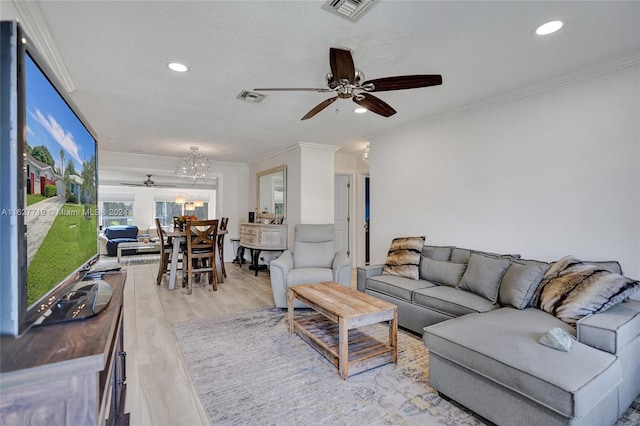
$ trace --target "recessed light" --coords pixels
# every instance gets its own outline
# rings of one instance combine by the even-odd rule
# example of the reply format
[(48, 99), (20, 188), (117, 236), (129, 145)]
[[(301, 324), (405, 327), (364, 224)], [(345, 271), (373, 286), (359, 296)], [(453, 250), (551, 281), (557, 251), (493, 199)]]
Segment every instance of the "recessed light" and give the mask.
[(188, 67), (185, 65), (180, 63), (174, 62), (172, 62), (167, 65), (170, 69), (176, 72), (184, 72), (188, 71)]
[(551, 34), (559, 30), (564, 26), (564, 22), (560, 20), (555, 20), (543, 24), (536, 28), (535, 34), (540, 36), (547, 35)]
[(361, 114), (367, 112), (367, 109), (365, 108), (359, 107), (354, 110), (355, 113)]

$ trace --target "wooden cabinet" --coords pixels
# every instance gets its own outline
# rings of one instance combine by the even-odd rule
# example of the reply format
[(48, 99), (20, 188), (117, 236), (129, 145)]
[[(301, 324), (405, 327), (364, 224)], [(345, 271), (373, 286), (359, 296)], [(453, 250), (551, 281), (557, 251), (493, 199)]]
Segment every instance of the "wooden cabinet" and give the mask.
[(127, 272), (105, 274), (102, 278), (112, 286), (112, 297), (106, 308), (96, 316), (83, 320), (32, 328), (21, 337), (2, 336), (0, 343), (0, 425), (103, 425), (128, 424), (128, 415), (123, 414), (126, 385), (126, 355), (123, 349), (123, 291)]
[(240, 226), (240, 246), (238, 254), (238, 259), (240, 259), (240, 267), (242, 264), (243, 252), (245, 248), (250, 249), (251, 253), (252, 264), (250, 268), (255, 270), (256, 277), (260, 268), (266, 268), (266, 265), (259, 265), (259, 257), (261, 251), (283, 251), (287, 249), (287, 233), (288, 225), (265, 224), (257, 223), (242, 223)]
[(242, 223), (240, 226), (240, 245), (247, 248), (265, 250), (287, 250), (287, 231), (288, 225), (263, 224), (257, 223)]

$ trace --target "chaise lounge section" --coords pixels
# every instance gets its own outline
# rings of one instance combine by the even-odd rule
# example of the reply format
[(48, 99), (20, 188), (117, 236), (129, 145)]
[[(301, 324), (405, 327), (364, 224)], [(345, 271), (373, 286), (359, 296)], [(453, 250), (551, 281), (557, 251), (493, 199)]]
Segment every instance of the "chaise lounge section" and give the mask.
[[(398, 305), (399, 325), (422, 335), (430, 354), (429, 374), (431, 387), (497, 424), (613, 425), (640, 393), (640, 301), (624, 300), (638, 288), (638, 282), (621, 276), (622, 272), (617, 262), (580, 262), (570, 258), (551, 264), (533, 260), (523, 260), (517, 255), (499, 254), (466, 249), (425, 245), (419, 257), (419, 280), (383, 273), (384, 265), (358, 267), (358, 290)], [(624, 285), (611, 307), (601, 312), (586, 315), (575, 322), (564, 317), (571, 310), (566, 306), (554, 315), (536, 306), (545, 306), (548, 285), (570, 268), (611, 278)], [(563, 330), (574, 339), (568, 352), (542, 345), (537, 340), (554, 327)]]

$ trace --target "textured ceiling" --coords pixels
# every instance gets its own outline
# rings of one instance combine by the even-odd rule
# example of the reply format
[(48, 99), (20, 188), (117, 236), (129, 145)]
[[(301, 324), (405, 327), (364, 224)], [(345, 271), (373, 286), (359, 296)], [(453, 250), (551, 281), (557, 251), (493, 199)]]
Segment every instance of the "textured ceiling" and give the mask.
[[(179, 157), (193, 144), (214, 161), (248, 162), (301, 141), (342, 146), (343, 154), (361, 154), (366, 137), (532, 88), (540, 89), (568, 75), (575, 75), (598, 66), (640, 58), (640, 2), (482, 1), (465, 2), (405, 1), (378, 0), (356, 24), (322, 10), (320, 1), (71, 1), (11, 2), (4, 0), (0, 3), (3, 19), (21, 16), (33, 39), (41, 32), (49, 36), (76, 87), (71, 95), (100, 137), (100, 150)], [(399, 112), (388, 119), (371, 113), (353, 114), (355, 103), (341, 99), (308, 121), (299, 121), (306, 112), (332, 94), (309, 92), (271, 92), (259, 105), (236, 100), (239, 91), (262, 87), (324, 87), (324, 76), (329, 70), (329, 47), (351, 48), (355, 64), (369, 79), (406, 74), (443, 74), (443, 86), (377, 94)], [(532, 35), (533, 27), (552, 19), (566, 20), (565, 29), (543, 39)], [(165, 68), (171, 60), (188, 64), (190, 71), (180, 75)], [(28, 27), (38, 23), (40, 32)]]

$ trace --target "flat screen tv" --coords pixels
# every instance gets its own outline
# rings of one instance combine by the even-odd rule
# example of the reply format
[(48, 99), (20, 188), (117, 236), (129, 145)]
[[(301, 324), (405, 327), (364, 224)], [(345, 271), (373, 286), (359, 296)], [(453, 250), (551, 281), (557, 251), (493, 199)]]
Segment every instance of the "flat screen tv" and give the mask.
[(97, 138), (74, 104), (69, 99), (17, 22), (2, 21), (1, 26), (1, 70), (0, 93), (1, 103), (0, 188), (0, 332), (5, 335), (19, 336), (34, 324), (61, 321), (89, 315), (98, 302), (93, 283), (81, 281), (98, 254), (97, 193)]

